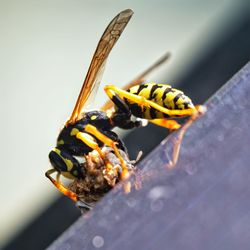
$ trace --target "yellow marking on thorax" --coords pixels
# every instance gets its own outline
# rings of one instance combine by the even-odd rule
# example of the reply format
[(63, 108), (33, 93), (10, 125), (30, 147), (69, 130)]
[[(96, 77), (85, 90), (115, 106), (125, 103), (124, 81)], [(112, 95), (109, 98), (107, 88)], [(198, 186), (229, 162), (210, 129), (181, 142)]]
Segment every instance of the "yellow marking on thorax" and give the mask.
[(92, 120), (94, 120), (98, 117), (96, 115), (92, 115), (90, 118)]
[(79, 134), (79, 130), (77, 128), (73, 128), (70, 133), (71, 136), (75, 136), (78, 132)]
[(60, 139), (62, 140), (57, 141), (57, 145), (60, 146), (58, 145), (63, 145), (64, 144), (64, 140)]

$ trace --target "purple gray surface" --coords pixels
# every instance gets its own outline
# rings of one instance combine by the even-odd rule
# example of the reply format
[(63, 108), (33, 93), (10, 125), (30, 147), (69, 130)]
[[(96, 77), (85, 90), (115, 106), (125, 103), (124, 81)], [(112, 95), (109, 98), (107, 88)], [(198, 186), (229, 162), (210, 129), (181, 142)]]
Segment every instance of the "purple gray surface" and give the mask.
[(188, 249), (193, 250), (222, 249), (250, 249), (250, 114), (250, 63), (249, 63), (207, 102), (208, 112), (192, 125), (187, 132), (183, 141), (179, 160), (176, 167), (172, 170), (167, 170), (165, 166), (169, 159), (175, 134), (171, 135), (139, 164), (140, 174), (143, 180), (141, 189), (133, 191), (126, 196), (120, 187), (113, 190), (101, 200), (91, 212), (83, 216), (49, 247), (49, 249), (107, 249), (111, 250), (120, 249), (141, 249), (145, 250), (154, 249)]

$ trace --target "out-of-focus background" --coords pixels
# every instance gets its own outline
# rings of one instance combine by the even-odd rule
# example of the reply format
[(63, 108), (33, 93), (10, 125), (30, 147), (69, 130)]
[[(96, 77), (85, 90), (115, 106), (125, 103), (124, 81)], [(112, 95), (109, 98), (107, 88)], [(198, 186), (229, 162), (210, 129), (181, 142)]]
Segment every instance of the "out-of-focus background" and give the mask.
[[(227, 0), (215, 1), (185, 0), (171, 1), (162, 0), (150, 1), (141, 0), (135, 1), (67, 1), (63, 0), (47, 1), (12, 0), (0, 2), (0, 28), (1, 32), (0, 49), (0, 80), (1, 138), (0, 193), (1, 197), (0, 216), (0, 247), (4, 246), (8, 249), (43, 249), (62, 231), (70, 225), (80, 214), (66, 198), (58, 198), (60, 195), (44, 176), (44, 172), (50, 167), (47, 154), (54, 145), (59, 130), (71, 112), (98, 41), (102, 33), (111, 19), (119, 12), (127, 8), (133, 9), (135, 13), (110, 56), (103, 79), (103, 86), (110, 83), (121, 86), (133, 78), (168, 50), (173, 54), (169, 63), (154, 74), (150, 81), (169, 83), (177, 87), (183, 86), (183, 79), (198, 83), (193, 88), (187, 87), (188, 95), (198, 102), (203, 101), (235, 73), (249, 60), (250, 4), (248, 0)], [(140, 137), (133, 141), (127, 136), (127, 141), (133, 156), (140, 150)], [(107, 98), (101, 88), (93, 108), (99, 108)], [(132, 147), (139, 145), (138, 149)]]

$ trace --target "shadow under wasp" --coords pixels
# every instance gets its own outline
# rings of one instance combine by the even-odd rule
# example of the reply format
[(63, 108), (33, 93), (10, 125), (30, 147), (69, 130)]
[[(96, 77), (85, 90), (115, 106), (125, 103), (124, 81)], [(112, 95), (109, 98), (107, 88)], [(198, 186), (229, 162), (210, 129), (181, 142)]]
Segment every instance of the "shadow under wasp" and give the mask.
[[(122, 89), (112, 85), (105, 86), (104, 89), (110, 99), (100, 110), (90, 111), (87, 112), (83, 109), (92, 102), (99, 87), (105, 64), (110, 52), (122, 33), (133, 14), (132, 10), (128, 9), (121, 12), (109, 23), (100, 40), (93, 57), (71, 116), (59, 134), (56, 147), (49, 154), (49, 158), (53, 168), (47, 171), (46, 175), (56, 187), (61, 192), (76, 202), (80, 200), (88, 207), (88, 204), (96, 201), (108, 191), (120, 180), (127, 180), (134, 168), (133, 163), (128, 159), (126, 147), (122, 141), (112, 129), (115, 127), (126, 129), (130, 129), (141, 126), (141, 118), (145, 119), (160, 126), (173, 130), (180, 128), (180, 124), (176, 120), (168, 119), (187, 116), (191, 116), (188, 125), (184, 126), (178, 140), (175, 145), (173, 152), (173, 160), (171, 164), (175, 165), (179, 155), (180, 142), (186, 129), (199, 114), (203, 112), (203, 106), (194, 106), (190, 98), (185, 95), (179, 90), (173, 88), (169, 85), (152, 83), (143, 83), (146, 76), (169, 58), (169, 52), (134, 80), (128, 84)], [(67, 178), (74, 180), (73, 186), (65, 187), (60, 180), (61, 175)], [(56, 172), (57, 174), (56, 179), (52, 178), (51, 175)], [(86, 159), (82, 162), (78, 157)], [(132, 119), (133, 116), (138, 119)]]

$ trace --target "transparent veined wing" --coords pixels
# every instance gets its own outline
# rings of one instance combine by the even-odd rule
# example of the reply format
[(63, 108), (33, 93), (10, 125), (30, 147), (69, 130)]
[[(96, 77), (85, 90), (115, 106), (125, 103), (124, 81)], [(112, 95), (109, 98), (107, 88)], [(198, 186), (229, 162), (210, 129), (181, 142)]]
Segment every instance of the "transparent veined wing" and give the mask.
[(106, 61), (110, 52), (122, 33), (130, 19), (133, 14), (133, 10), (127, 9), (118, 14), (109, 24), (103, 34), (98, 44), (87, 73), (80, 92), (76, 103), (70, 118), (67, 122), (67, 124), (74, 123), (82, 117), (83, 110), (85, 106), (95, 96), (96, 92), (99, 87), (102, 76), (105, 66)]
[[(124, 86), (123, 85), (122, 89), (127, 90), (133, 86), (142, 84), (150, 74), (167, 61), (170, 57), (170, 53), (168, 52), (167, 52), (160, 58), (149, 67), (145, 70), (139, 75), (134, 79)], [(114, 103), (110, 100), (108, 100), (102, 107), (101, 109), (102, 111), (106, 111), (110, 109), (114, 106)]]

